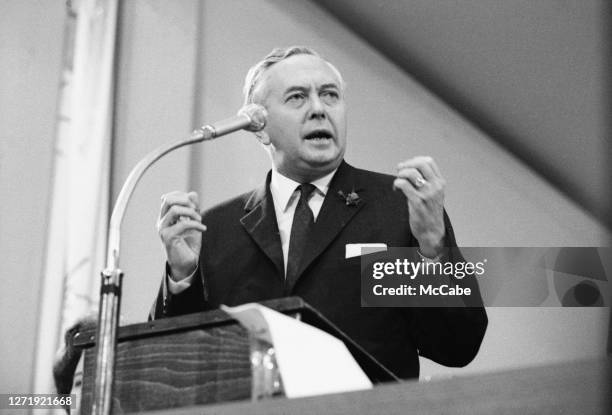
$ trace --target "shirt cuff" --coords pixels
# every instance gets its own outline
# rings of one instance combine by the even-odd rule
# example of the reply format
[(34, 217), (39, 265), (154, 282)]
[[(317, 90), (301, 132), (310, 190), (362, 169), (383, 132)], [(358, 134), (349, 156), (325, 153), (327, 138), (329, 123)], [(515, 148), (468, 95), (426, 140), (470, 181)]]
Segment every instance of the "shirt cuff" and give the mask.
[(421, 253), (420, 249), (417, 249), (417, 253), (420, 259), (424, 261), (426, 263), (439, 263), (443, 257), (447, 254), (448, 249), (444, 248), (442, 252), (433, 258), (430, 258), (425, 256)]
[(170, 293), (174, 295), (178, 294), (182, 292), (191, 286), (192, 282), (197, 270), (197, 266), (196, 269), (189, 276), (184, 279), (180, 281), (175, 281), (170, 277), (170, 273), (168, 272), (166, 277), (167, 279), (167, 286)]

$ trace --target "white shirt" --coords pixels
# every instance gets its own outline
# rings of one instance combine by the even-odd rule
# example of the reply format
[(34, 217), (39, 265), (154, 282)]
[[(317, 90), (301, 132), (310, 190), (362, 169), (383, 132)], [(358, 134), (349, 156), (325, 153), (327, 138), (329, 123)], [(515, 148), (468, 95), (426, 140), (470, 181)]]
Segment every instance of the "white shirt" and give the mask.
[[(287, 265), (289, 244), (293, 219), (299, 198), (299, 192), (297, 188), (300, 184), (273, 169), (271, 174), (270, 189), (274, 205), (276, 217), (280, 235), (285, 274)], [(331, 180), (337, 169), (330, 173), (312, 182), (316, 189), (312, 194), (308, 202), (309, 206), (313, 213), (314, 219), (316, 221), (326, 195), (328, 191)], [(171, 278), (167, 278), (169, 291), (174, 294), (180, 293), (191, 285), (195, 272), (190, 276), (178, 282), (173, 281)]]
[[(301, 184), (286, 177), (274, 170), (273, 169), (270, 184), (270, 191), (273, 199), (280, 236), (284, 262), (284, 269), (286, 273), (290, 237), (293, 219), (299, 198), (299, 192), (296, 188)], [(329, 188), (329, 184), (336, 170), (325, 176), (310, 183), (317, 188), (313, 192), (308, 202), (309, 206), (313, 213), (314, 219), (316, 221), (324, 200)]]

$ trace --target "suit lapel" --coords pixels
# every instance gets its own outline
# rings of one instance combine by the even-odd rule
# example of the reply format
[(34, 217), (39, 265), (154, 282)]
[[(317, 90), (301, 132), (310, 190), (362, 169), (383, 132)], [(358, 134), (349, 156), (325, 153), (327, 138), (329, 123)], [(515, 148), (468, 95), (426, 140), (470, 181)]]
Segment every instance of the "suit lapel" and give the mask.
[(283, 255), (274, 206), (271, 194), (269, 190), (269, 186), (271, 175), (269, 172), (266, 181), (264, 185), (254, 191), (245, 205), (245, 214), (240, 220), (242, 225), (259, 247), (274, 264), (279, 276), (284, 277)]
[[(354, 181), (354, 168), (350, 166), (343, 161), (331, 182), (323, 204), (318, 216), (312, 233), (308, 240), (307, 246), (301, 259), (296, 281), (287, 282), (285, 289), (286, 294), (290, 293), (306, 268), (322, 253), (354, 216), (366, 203), (362, 194), (365, 189), (360, 188), (358, 183)], [(352, 205), (347, 205), (345, 198), (339, 195), (339, 191), (345, 193), (349, 193), (354, 190), (359, 193), (359, 203)]]

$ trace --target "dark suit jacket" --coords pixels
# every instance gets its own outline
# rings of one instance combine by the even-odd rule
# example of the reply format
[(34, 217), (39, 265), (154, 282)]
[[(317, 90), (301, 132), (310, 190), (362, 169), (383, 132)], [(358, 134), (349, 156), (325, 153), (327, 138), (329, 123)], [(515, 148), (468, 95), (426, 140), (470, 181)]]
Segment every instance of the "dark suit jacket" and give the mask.
[[(361, 308), (360, 303), (360, 257), (345, 259), (345, 245), (351, 243), (385, 243), (389, 246), (419, 246), (410, 231), (406, 199), (402, 192), (391, 189), (394, 177), (358, 169), (342, 162), (330, 185), (304, 254), (297, 282), (292, 285), (285, 284), (282, 250), (272, 198), (269, 188), (270, 173), (264, 186), (214, 207), (203, 214), (203, 221), (208, 229), (204, 234), (199, 269), (200, 276), (190, 288), (177, 295), (169, 295), (164, 283), (152, 311), (152, 319), (218, 308), (219, 304), (234, 305), (293, 295), (302, 297), (397, 375), (404, 378), (419, 377), (418, 353), (446, 366), (463, 366), (470, 362), (477, 353), (487, 325), (487, 317), (484, 308)], [(358, 205), (348, 205), (338, 192), (349, 193), (354, 190), (360, 197)], [(452, 228), (445, 213), (447, 246), (456, 246)]]

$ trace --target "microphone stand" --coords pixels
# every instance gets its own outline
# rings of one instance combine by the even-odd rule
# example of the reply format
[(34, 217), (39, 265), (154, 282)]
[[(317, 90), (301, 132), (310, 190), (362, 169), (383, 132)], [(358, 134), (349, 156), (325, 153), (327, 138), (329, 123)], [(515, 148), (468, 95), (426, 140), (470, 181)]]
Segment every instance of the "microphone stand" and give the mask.
[(250, 131), (259, 131), (265, 127), (266, 110), (257, 104), (251, 104), (242, 108), (236, 117), (229, 118), (212, 125), (206, 125), (194, 130), (190, 138), (157, 148), (147, 155), (132, 169), (119, 194), (112, 213), (109, 225), (106, 263), (106, 267), (101, 273), (101, 281), (98, 322), (96, 337), (96, 354), (92, 414), (97, 415), (110, 415), (112, 407), (112, 389), (114, 378), (114, 367), (123, 272), (119, 268), (120, 230), (122, 221), (130, 198), (138, 182), (148, 168), (165, 155), (181, 147), (217, 138), (241, 129), (246, 129)]

